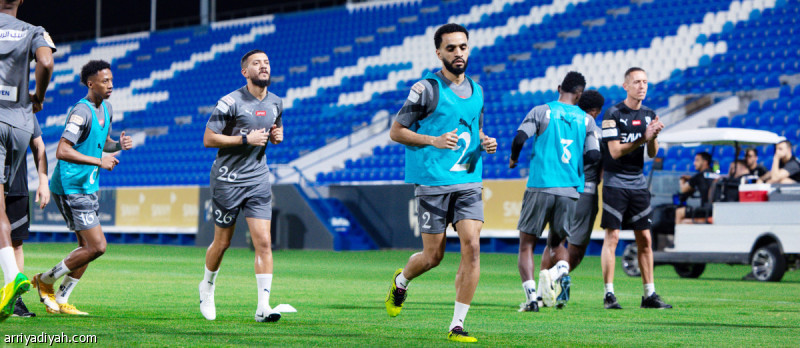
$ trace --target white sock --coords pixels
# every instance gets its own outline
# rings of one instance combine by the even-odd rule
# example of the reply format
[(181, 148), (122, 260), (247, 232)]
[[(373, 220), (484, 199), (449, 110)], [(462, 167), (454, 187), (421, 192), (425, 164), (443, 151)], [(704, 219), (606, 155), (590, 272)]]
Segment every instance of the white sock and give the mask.
[(452, 330), (455, 326), (460, 326), (464, 329), (464, 321), (470, 306), (466, 304), (460, 303), (456, 301), (455, 303), (453, 319), (448, 330), (448, 331)]
[(605, 283), (605, 293), (610, 293), (614, 294), (614, 288), (613, 283)]
[(271, 308), (269, 304), (269, 300), (271, 288), (271, 284), (273, 279), (273, 274), (256, 274), (256, 277), (258, 289), (258, 308), (261, 309)]
[(63, 260), (55, 266), (49, 271), (42, 273), (41, 281), (47, 284), (54, 284), (58, 279), (72, 271), (68, 269)]
[(214, 271), (212, 271), (208, 270), (207, 266), (204, 266), (204, 273), (203, 284), (207, 286), (209, 289), (215, 285), (215, 280), (219, 271), (220, 270)]
[(568, 275), (569, 273), (569, 265), (567, 261), (561, 260), (556, 263), (550, 270), (551, 271), (551, 275), (554, 275), (552, 279), (554, 280), (558, 279), (564, 275)]
[(534, 280), (529, 280), (522, 283), (522, 286), (525, 293), (527, 302), (529, 302), (537, 300), (536, 285)]
[(654, 283), (646, 283), (648, 284), (644, 284), (644, 294), (645, 298), (649, 297), (650, 296), (654, 293), (655, 293), (655, 288)]
[(407, 289), (410, 280), (405, 277), (404, 276), (402, 272), (395, 278), (395, 283), (397, 287), (403, 289)]
[(0, 266), (4, 274), (4, 280), (6, 284), (14, 281), (19, 271), (14, 254), (13, 248), (11, 246), (0, 249)]
[(60, 304), (64, 304), (68, 302), (68, 299), (71, 293), (77, 285), (79, 280), (71, 277), (67, 275), (64, 279), (59, 287), (58, 291), (56, 291), (56, 303)]

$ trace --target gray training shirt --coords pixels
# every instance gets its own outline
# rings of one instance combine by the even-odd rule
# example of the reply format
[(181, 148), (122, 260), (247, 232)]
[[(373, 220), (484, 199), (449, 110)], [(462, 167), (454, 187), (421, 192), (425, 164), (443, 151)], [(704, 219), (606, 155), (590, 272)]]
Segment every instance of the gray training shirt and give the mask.
[[(428, 80), (421, 80), (413, 85), (408, 97), (403, 106), (397, 114), (395, 121), (407, 128), (414, 130), (414, 124), (433, 113), (438, 105), (439, 97), (439, 91), (435, 83)], [(415, 192), (415, 196), (432, 195), (437, 195), (460, 191), (475, 188), (482, 188), (482, 183), (467, 183), (454, 185), (434, 186), (416, 185)], [(472, 86), (466, 78), (460, 85), (458, 85), (446, 78), (441, 71), (434, 73), (443, 80), (454, 93), (462, 98), (468, 98), (472, 96)], [(482, 109), (479, 122), (481, 130), (483, 126), (483, 111)]]
[[(75, 144), (81, 143), (86, 139), (90, 132), (92, 124), (92, 112), (86, 104), (81, 102), (76, 104), (71, 110), (68, 116), (68, 122), (62, 134), (63, 138)], [(104, 126), (105, 118), (102, 103), (99, 107), (95, 107), (95, 111), (99, 125)], [(106, 101), (105, 102), (109, 115), (109, 122), (113, 121), (113, 110), (110, 102)], [(111, 134), (111, 124), (108, 125), (108, 134)]]
[[(245, 86), (220, 99), (210, 117), (206, 127), (215, 133), (233, 136), (247, 135), (252, 130), (265, 129), (268, 133), (273, 124), (282, 127), (282, 114), (283, 110), (282, 99), (269, 91), (266, 97), (260, 101), (249, 92)], [(219, 149), (211, 171), (211, 184), (221, 184), (231, 186), (250, 186), (267, 179), (268, 170), (265, 152), (266, 147), (243, 144)]]
[(49, 47), (55, 52), (56, 48), (47, 32), (41, 27), (31, 25), (6, 14), (0, 13), (0, 122), (31, 132), (33, 128), (33, 120), (32, 105), (30, 100), (29, 89), (30, 63), (35, 57), (35, 51), (40, 47)]
[[(546, 103), (535, 107), (528, 113), (523, 121), (517, 130), (524, 133), (530, 138), (543, 133), (549, 124), (550, 120), (548, 112), (550, 108)], [(592, 117), (588, 113), (585, 117), (586, 131), (586, 135), (583, 152), (585, 154), (592, 150), (599, 151), (599, 140), (597, 137), (599, 130)], [(526, 191), (535, 192), (541, 192), (561, 196), (565, 196), (573, 198), (578, 198), (579, 194), (576, 188), (572, 187), (556, 187), (542, 188), (528, 187)]]

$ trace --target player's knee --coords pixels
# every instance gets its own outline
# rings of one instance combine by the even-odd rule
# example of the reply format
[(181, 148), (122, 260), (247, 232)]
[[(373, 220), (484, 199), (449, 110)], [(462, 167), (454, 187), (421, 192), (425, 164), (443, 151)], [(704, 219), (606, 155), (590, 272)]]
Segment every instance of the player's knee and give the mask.
[(213, 246), (218, 249), (226, 250), (230, 245), (230, 241), (228, 240), (217, 240), (215, 239), (212, 243)]
[(465, 243), (462, 243), (462, 258), (468, 258), (468, 261), (475, 262), (479, 260), (480, 250), (480, 243), (477, 239), (475, 240), (471, 240)]
[(89, 251), (91, 255), (92, 259), (94, 259), (98, 258), (103, 255), (106, 251), (106, 243), (102, 243), (97, 245), (96, 245), (89, 248)]
[(427, 269), (430, 269), (438, 266), (442, 260), (444, 255), (444, 254), (440, 252), (435, 252), (437, 253), (432, 253), (428, 255), (426, 255), (425, 261), (425, 265)]

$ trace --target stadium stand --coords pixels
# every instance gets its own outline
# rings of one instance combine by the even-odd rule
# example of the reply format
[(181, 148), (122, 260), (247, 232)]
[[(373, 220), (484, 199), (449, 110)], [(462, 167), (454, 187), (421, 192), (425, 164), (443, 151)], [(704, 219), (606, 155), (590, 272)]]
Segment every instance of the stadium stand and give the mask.
[[(800, 41), (796, 38), (800, 8), (799, 0), (630, 1), (626, 0), (465, 0), (456, 1), (404, 0), (360, 4), (290, 14), (270, 15), (172, 30), (125, 35), (84, 42), (60, 43), (52, 86), (44, 111), (38, 114), (46, 144), (52, 152), (63, 128), (68, 109), (86, 92), (78, 80), (80, 67), (90, 59), (101, 58), (111, 62), (116, 86), (111, 101), (115, 109), (114, 132), (140, 133), (137, 147), (121, 156), (122, 166), (100, 179), (103, 187), (183, 185), (207, 185), (215, 151), (202, 147), (202, 136), (208, 116), (219, 97), (243, 85), (238, 64), (242, 52), (253, 47), (265, 48), (272, 62), (272, 92), (284, 97), (285, 143), (267, 150), (270, 164), (285, 165), (375, 122), (378, 111), (397, 112), (411, 87), (425, 73), (439, 68), (430, 39), (435, 28), (445, 22), (460, 22), (470, 30), (472, 49), (468, 74), (483, 85), (486, 94), (484, 132), (499, 139), (498, 154), (484, 158), (485, 179), (525, 178), (530, 152), (523, 149), (518, 170), (507, 169), (510, 142), (521, 119), (530, 108), (556, 98), (556, 86), (568, 70), (584, 72), (591, 88), (598, 89), (606, 98), (606, 108), (626, 97), (619, 85), (626, 67), (637, 65), (648, 69), (651, 85), (645, 104), (668, 114), (671, 96), (684, 96), (686, 101), (705, 96), (715, 99), (737, 94), (747, 95), (749, 106), (738, 115), (720, 115), (715, 126), (770, 129), (800, 144), (800, 120), (791, 106), (800, 105), (800, 92), (787, 77), (800, 73)], [(365, 157), (352, 159), (312, 177), (317, 184), (402, 180), (404, 161), (403, 146), (389, 143), (365, 150)], [(663, 152), (665, 170), (692, 171), (691, 154), (701, 150), (711, 151), (724, 169), (734, 158), (729, 149), (675, 147)], [(648, 18), (638, 31), (624, 29), (633, 19)], [(770, 166), (772, 149), (764, 146), (761, 150), (763, 165)], [(368, 240), (354, 244), (354, 248), (375, 248)], [(336, 201), (322, 205), (339, 209)]]

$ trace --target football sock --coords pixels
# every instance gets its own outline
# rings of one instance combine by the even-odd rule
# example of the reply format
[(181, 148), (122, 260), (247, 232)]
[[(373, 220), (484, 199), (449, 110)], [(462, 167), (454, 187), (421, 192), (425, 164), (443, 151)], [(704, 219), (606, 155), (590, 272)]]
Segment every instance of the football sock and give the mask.
[(271, 288), (271, 284), (273, 279), (273, 274), (256, 274), (257, 283), (258, 289), (258, 308), (261, 309), (271, 308), (269, 304), (269, 300)]
[(404, 277), (403, 273), (401, 272), (395, 279), (395, 283), (397, 287), (406, 290), (410, 281), (410, 280)]
[(553, 280), (558, 279), (564, 275), (570, 274), (569, 273), (569, 269), (570, 269), (569, 265), (567, 261), (562, 260), (557, 262), (553, 269), (555, 269), (555, 277), (552, 278), (555, 279)]
[(464, 321), (470, 306), (466, 304), (460, 303), (456, 301), (455, 303), (454, 314), (453, 319), (448, 330), (448, 331), (452, 330), (455, 326), (460, 326), (464, 329)]
[(605, 283), (605, 293), (610, 293), (614, 294), (614, 288), (613, 283)]
[(79, 279), (76, 279), (69, 276), (65, 276), (56, 294), (56, 303), (60, 304), (64, 304), (68, 302), (68, 299), (71, 293), (77, 285)]
[(655, 293), (655, 288), (654, 283), (646, 283), (648, 284), (644, 284), (644, 294), (645, 298), (646, 298), (650, 296), (654, 293)]
[(527, 302), (529, 302), (537, 300), (536, 287), (535, 281), (533, 280), (529, 280), (522, 283), (522, 286), (525, 292), (526, 296)]
[(214, 286), (215, 280), (219, 271), (219, 270), (211, 272), (207, 267), (204, 267), (204, 274), (203, 283), (209, 288), (213, 286)]
[(57, 280), (71, 271), (72, 270), (68, 269), (63, 260), (49, 271), (43, 273), (40, 279), (43, 282), (47, 284), (54, 284)]
[(13, 248), (11, 246), (0, 249), (0, 265), (4, 274), (4, 279), (5, 283), (10, 283), (14, 281), (19, 271), (14, 254)]

